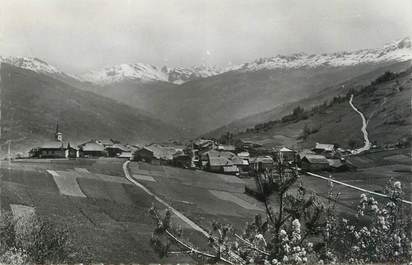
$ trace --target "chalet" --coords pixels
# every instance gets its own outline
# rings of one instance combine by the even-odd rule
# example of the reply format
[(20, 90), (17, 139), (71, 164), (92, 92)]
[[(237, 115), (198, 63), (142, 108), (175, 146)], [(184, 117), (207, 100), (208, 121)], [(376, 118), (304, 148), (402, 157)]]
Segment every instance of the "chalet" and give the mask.
[(192, 166), (192, 159), (191, 155), (187, 154), (183, 152), (177, 152), (177, 153), (173, 155), (173, 165), (178, 167), (185, 168), (191, 168)]
[(111, 139), (104, 139), (100, 140), (96, 140), (96, 143), (103, 145), (104, 147), (108, 147), (112, 146), (117, 143), (120, 143), (117, 141), (115, 141)]
[(317, 154), (321, 154), (329, 158), (332, 158), (334, 155), (336, 148), (334, 144), (326, 144), (316, 143), (315, 148), (311, 150), (313, 151)]
[(174, 147), (166, 146), (159, 144), (150, 144), (137, 151), (133, 154), (133, 159), (138, 161), (142, 161), (155, 164), (165, 164), (172, 163), (173, 159), (173, 155), (180, 151), (182, 151), (182, 149)]
[(266, 169), (270, 170), (274, 168), (275, 164), (273, 158), (269, 156), (260, 156), (258, 157), (250, 158), (249, 162), (250, 164), (250, 168), (257, 170), (266, 170)]
[(235, 174), (235, 175), (239, 173), (239, 170), (236, 165), (233, 164), (228, 158), (221, 156), (210, 156), (209, 158), (209, 162), (206, 167), (207, 170), (212, 172), (230, 174)]
[(249, 152), (245, 151), (237, 153), (237, 156), (243, 159), (248, 160), (249, 160), (250, 156)]
[(80, 156), (83, 157), (89, 158), (100, 157), (105, 157), (107, 156), (107, 152), (102, 144), (96, 143), (96, 142), (92, 140), (90, 141), (79, 145)]
[(217, 145), (215, 141), (207, 139), (199, 139), (192, 143), (193, 149), (196, 149), (200, 151), (207, 150), (211, 150), (216, 149)]
[(302, 157), (300, 162), (301, 164), (301, 168), (306, 171), (318, 171), (327, 170), (329, 167), (329, 163), (327, 159), (323, 156), (322, 155), (318, 155), (306, 154), (306, 155)]
[(66, 149), (63, 144), (63, 142), (57, 141), (51, 141), (45, 143), (39, 147), (31, 150), (30, 153), (31, 157), (36, 158), (66, 158)]
[(132, 152), (130, 151), (126, 152), (122, 152), (116, 156), (119, 158), (130, 159), (128, 160), (132, 159)]
[(124, 145), (117, 143), (112, 145), (106, 146), (105, 145), (105, 149), (109, 157), (118, 157), (120, 154), (125, 153), (130, 153), (131, 156), (131, 149)]
[(282, 161), (288, 162), (292, 162), (296, 160), (296, 152), (286, 147), (282, 147), (282, 148), (275, 149), (274, 156), (275, 154), (276, 159), (282, 159)]

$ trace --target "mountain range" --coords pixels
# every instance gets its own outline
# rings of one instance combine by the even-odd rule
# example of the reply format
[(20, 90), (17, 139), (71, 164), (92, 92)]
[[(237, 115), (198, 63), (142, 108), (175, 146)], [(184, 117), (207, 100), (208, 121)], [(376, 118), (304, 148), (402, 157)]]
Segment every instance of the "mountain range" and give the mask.
[(241, 71), (243, 72), (264, 70), (302, 68), (314, 68), (324, 66), (336, 67), (347, 66), (352, 66), (362, 64), (391, 62), (394, 61), (406, 61), (412, 59), (411, 49), (412, 43), (410, 37), (406, 38), (386, 44), (383, 48), (338, 52), (327, 54), (312, 54), (298, 53), (290, 55), (279, 55), (272, 57), (258, 59), (254, 61), (222, 68), (214, 66), (203, 65), (190, 67), (179, 67), (171, 68), (167, 66), (161, 67), (143, 63), (122, 64), (112, 66), (99, 70), (90, 71), (77, 76), (65, 73), (44, 61), (37, 58), (19, 57), (6, 57), (0, 56), (0, 61), (12, 64), (18, 67), (27, 69), (42, 73), (66, 75), (81, 81), (87, 81), (99, 85), (105, 85), (120, 82), (126, 80), (137, 80), (149, 82), (154, 81), (168, 82), (176, 84), (181, 84), (196, 79), (205, 78), (232, 71)]
[[(21, 57), (0, 57), (0, 62), (8, 66), (2, 67), (2, 77), (12, 70), (14, 79), (7, 79), (2, 85), (8, 89), (18, 87), (35, 98), (42, 97), (44, 86), (38, 86), (38, 79), (47, 84), (49, 93), (56, 93), (54, 101), (61, 102), (65, 101), (70, 102), (65, 111), (86, 104), (97, 108), (91, 110), (86, 108), (85, 111), (94, 115), (93, 120), (98, 119), (102, 123), (93, 130), (94, 135), (103, 130), (114, 137), (136, 141), (163, 140), (173, 138), (177, 135), (187, 139), (206, 134), (216, 136), (227, 131), (241, 131), (254, 125), (281, 117), (291, 111), (297, 103), (308, 107), (345, 92), (344, 87), (368, 83), (386, 71), (403, 71), (409, 66), (412, 59), (412, 46), (409, 37), (386, 45), (381, 48), (313, 55), (300, 53), (285, 56), (281, 55), (267, 58), (262, 58), (246, 63), (223, 68), (207, 66), (181, 67), (154, 66), (149, 64), (140, 63), (122, 64), (91, 71), (78, 75), (66, 73), (40, 59)], [(124, 134), (120, 130), (108, 129), (108, 125), (103, 123), (107, 114), (112, 120), (125, 115), (131, 120), (135, 118), (139, 121), (129, 128), (130, 132)], [(50, 114), (53, 110), (46, 101), (33, 102), (32, 108), (37, 111), (30, 114), (34, 120), (47, 118), (47, 125), (57, 117)], [(82, 94), (88, 101), (79, 104), (77, 100), (70, 100)], [(39, 135), (46, 133), (45, 127), (38, 131)], [(92, 135), (86, 132), (79, 132), (78, 136)], [(24, 104), (16, 97), (12, 99), (18, 104)], [(137, 135), (141, 127), (146, 128), (142, 134)], [(79, 117), (87, 117), (81, 112), (76, 112)], [(8, 101), (2, 92), (2, 102)], [(75, 121), (67, 116), (59, 118)], [(116, 124), (116, 129), (126, 125)], [(5, 109), (2, 104), (3, 113), (10, 111)], [(43, 109), (38, 108), (37, 104), (42, 104)], [(58, 94), (53, 87), (59, 87)], [(106, 106), (111, 106), (111, 114)], [(165, 131), (171, 131), (170, 135), (166, 135)], [(63, 86), (65, 91), (63, 95), (61, 90)], [(17, 108), (20, 113), (23, 108)], [(163, 132), (157, 131), (161, 127)]]

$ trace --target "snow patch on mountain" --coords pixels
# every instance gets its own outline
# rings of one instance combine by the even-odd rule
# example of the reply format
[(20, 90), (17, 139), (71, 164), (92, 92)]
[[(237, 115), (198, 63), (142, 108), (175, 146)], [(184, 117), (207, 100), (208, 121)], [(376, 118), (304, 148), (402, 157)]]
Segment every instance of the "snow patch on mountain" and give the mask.
[(61, 71), (57, 68), (40, 59), (32, 57), (20, 57), (4, 56), (0, 56), (0, 63), (7, 63), (16, 67), (17, 67), (48, 75), (53, 76), (58, 76), (67, 78), (68, 77), (79, 80), (79, 78), (75, 75), (67, 73)]
[(140, 63), (115, 65), (101, 70), (87, 72), (80, 77), (73, 75), (64, 73), (55, 67), (37, 58), (25, 57), (6, 57), (0, 56), (0, 62), (4, 62), (22, 68), (45, 74), (62, 76), (89, 82), (100, 85), (104, 85), (123, 81), (124, 80), (137, 80), (143, 82), (159, 81), (180, 84), (196, 79), (205, 78), (231, 71), (238, 71), (242, 72), (253, 71), (277, 69), (286, 69), (310, 67), (311, 68), (323, 66), (330, 67), (348, 66), (366, 63), (376, 63), (396, 61), (405, 61), (412, 60), (412, 46), (410, 37), (390, 43), (379, 49), (366, 49), (348, 52), (342, 52), (326, 54), (310, 55), (304, 53), (300, 53), (288, 55), (278, 55), (273, 57), (263, 58), (247, 63), (232, 66), (225, 68), (221, 68), (205, 65), (189, 67), (178, 67), (172, 68), (164, 66), (162, 68), (148, 64)]
[(45, 62), (37, 58), (27, 57), (8, 57), (0, 56), (0, 62), (2, 62), (10, 64), (17, 67), (27, 69), (36, 72), (52, 74), (58, 74), (62, 73), (61, 71)]
[(217, 75), (224, 72), (224, 70), (216, 67), (204, 65), (199, 65), (201, 66), (196, 66), (189, 68), (179, 67), (173, 68), (163, 67), (162, 70), (167, 73), (169, 77), (168, 78), (169, 82), (171, 82), (177, 84), (181, 84), (191, 80), (202, 78), (206, 78), (212, 76)]
[(377, 63), (393, 61), (403, 61), (412, 60), (412, 47), (410, 38), (406, 38), (386, 45), (380, 49), (366, 49), (349, 52), (341, 52), (328, 54), (310, 55), (303, 53), (294, 54), (286, 56), (282, 55), (266, 58), (259, 59), (252, 62), (233, 67), (232, 70), (249, 71), (256, 71), (266, 69), (295, 68), (329, 66), (333, 67), (357, 65), (367, 63)]
[(168, 82), (168, 75), (159, 68), (155, 66), (147, 64), (139, 63), (133, 64), (123, 64), (117, 65), (110, 67), (104, 68), (103, 70), (93, 71), (87, 73), (82, 76), (83, 80), (102, 85), (107, 84), (119, 82), (125, 80), (130, 80), (151, 81), (161, 81)]
[(98, 84), (103, 85), (119, 82), (125, 80), (136, 80), (144, 82), (157, 81), (169, 82), (177, 84), (181, 84), (194, 79), (204, 78), (222, 73), (223, 71), (215, 67), (203, 66), (205, 65), (188, 68), (181, 67), (171, 68), (165, 66), (161, 68), (152, 65), (140, 63), (136, 63), (134, 64), (121, 64), (106, 68), (102, 70), (88, 72), (82, 76), (83, 80)]

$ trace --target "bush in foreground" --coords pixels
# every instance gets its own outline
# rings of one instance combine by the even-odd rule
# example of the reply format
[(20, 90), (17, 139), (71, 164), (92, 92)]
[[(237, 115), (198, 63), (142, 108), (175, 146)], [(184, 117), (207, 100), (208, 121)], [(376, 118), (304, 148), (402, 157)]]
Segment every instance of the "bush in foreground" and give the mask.
[(13, 216), (10, 212), (2, 213), (1, 219), (0, 238), (0, 263), (9, 264), (29, 264), (72, 263), (77, 259), (81, 258), (71, 243), (69, 230), (64, 227), (59, 226), (47, 219), (42, 218), (34, 214), (30, 214), (17, 218)]

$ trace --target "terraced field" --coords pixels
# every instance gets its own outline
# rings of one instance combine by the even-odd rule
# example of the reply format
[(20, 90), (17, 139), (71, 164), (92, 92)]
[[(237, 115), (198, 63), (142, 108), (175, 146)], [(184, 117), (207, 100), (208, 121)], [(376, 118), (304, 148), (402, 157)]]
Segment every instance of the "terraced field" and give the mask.
[[(149, 242), (155, 224), (147, 211), (154, 203), (162, 212), (165, 208), (151, 196), (125, 178), (122, 166), (124, 161), (116, 159), (84, 159), (82, 160), (37, 160), (15, 161), (10, 166), (3, 160), (0, 165), (1, 183), (0, 203), (2, 211), (11, 211), (14, 215), (19, 216), (35, 212), (69, 228), (72, 233), (73, 242), (80, 249), (85, 249), (90, 260), (107, 263), (158, 262), (162, 263), (191, 262), (189, 258), (180, 256), (160, 259), (152, 249)], [(244, 183), (242, 179), (231, 176), (164, 166), (158, 166), (137, 162), (131, 162), (128, 167), (134, 179), (208, 232), (214, 220), (224, 223), (231, 223), (236, 228), (240, 228), (256, 214), (264, 214), (264, 204), (244, 194)], [(382, 192), (383, 186), (390, 177), (402, 181), (406, 199), (411, 196), (411, 164), (408, 150), (400, 152), (382, 152), (353, 157), (352, 162), (357, 164), (358, 171), (332, 174), (334, 178), (340, 181), (374, 191)], [(335, 184), (335, 192), (341, 192), (338, 204), (338, 209), (342, 215), (353, 215), (361, 192)], [(184, 238), (201, 247), (208, 243), (203, 236), (174, 215), (172, 222), (183, 227)], [(327, 181), (303, 175), (301, 179), (305, 188), (325, 197), (328, 190)], [(277, 207), (276, 195), (270, 198), (273, 207)]]
[[(12, 163), (9, 170), (7, 165), (3, 160), (0, 168), (1, 178), (1, 188), (0, 199), (2, 212), (9, 211), (18, 216), (24, 215), (34, 211), (36, 213), (68, 227), (72, 233), (73, 242), (80, 249), (85, 249), (89, 259), (95, 262), (114, 263), (130, 263), (135, 262), (146, 263), (150, 262), (173, 263), (177, 262), (175, 257), (160, 259), (152, 249), (149, 243), (154, 224), (147, 211), (154, 201), (123, 177), (122, 164), (121, 160), (98, 159), (100, 160), (86, 160), (70, 161), (66, 160), (42, 161), (31, 160)], [(197, 236), (193, 231), (184, 231), (189, 236)], [(178, 257), (179, 262), (191, 261), (187, 258)]]
[(207, 231), (210, 229), (213, 220), (225, 223), (232, 223), (235, 227), (240, 228), (256, 214), (264, 214), (264, 204), (244, 194), (244, 182), (235, 176), (216, 174), (198, 170), (188, 170), (172, 167), (152, 165), (138, 162), (131, 162), (129, 167), (134, 178), (141, 183), (152, 192), (181, 212)]
[[(160, 259), (152, 249), (149, 242), (154, 226), (154, 222), (147, 212), (154, 203), (162, 212), (165, 208), (155, 201), (153, 197), (147, 194), (125, 178), (122, 166), (124, 161), (116, 159), (82, 160), (28, 160), (14, 161), (10, 166), (3, 160), (0, 166), (1, 179), (1, 211), (9, 211), (18, 216), (35, 212), (69, 228), (75, 245), (80, 249), (85, 249), (89, 259), (95, 262), (114, 263), (138, 263), (159, 262), (163, 263), (190, 262), (190, 258), (180, 256)], [(223, 223), (232, 223), (239, 229), (257, 213), (264, 214), (263, 204), (244, 194), (244, 182), (233, 176), (214, 174), (202, 171), (196, 171), (131, 162), (130, 167), (134, 178), (204, 229), (209, 232), (213, 220), (217, 220)], [(206, 246), (207, 239), (174, 215), (172, 222), (183, 227), (184, 238), (200, 247)]]

